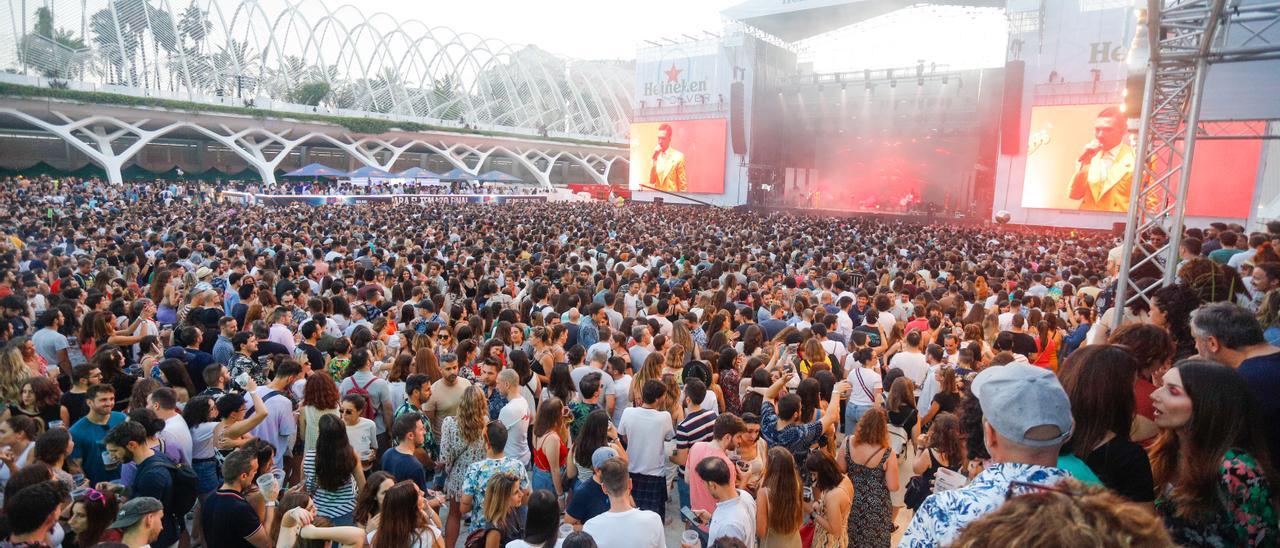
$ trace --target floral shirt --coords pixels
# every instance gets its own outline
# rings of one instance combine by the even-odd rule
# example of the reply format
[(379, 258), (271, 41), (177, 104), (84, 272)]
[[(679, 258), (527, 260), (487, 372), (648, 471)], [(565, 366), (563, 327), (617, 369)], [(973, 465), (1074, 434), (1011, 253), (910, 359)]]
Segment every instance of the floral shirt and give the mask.
[(1044, 485), (1052, 485), (1063, 479), (1071, 477), (1067, 471), (1057, 468), (1017, 463), (993, 463), (977, 476), (965, 487), (933, 494), (924, 500), (904, 534), (899, 545), (914, 548), (942, 546), (949, 544), (963, 527), (1001, 506), (1005, 502), (1009, 486), (1014, 481)]
[(725, 412), (737, 415), (741, 415), (741, 403), (739, 395), (739, 385), (741, 377), (738, 371), (732, 368), (728, 368), (719, 373), (719, 385), (724, 395), (725, 403)]
[(1174, 540), (1178, 545), (1223, 547), (1232, 546), (1280, 546), (1280, 527), (1275, 509), (1270, 503), (1272, 491), (1262, 469), (1252, 455), (1231, 448), (1226, 453), (1221, 467), (1220, 487), (1225, 508), (1215, 516), (1206, 516), (1205, 520), (1195, 521), (1177, 516), (1177, 505), (1165, 495), (1157, 498), (1155, 504)]
[(499, 391), (496, 387), (491, 389), (486, 387), (484, 389), (486, 395), (489, 420), (497, 420), (501, 409), (509, 402), (508, 398)]
[(472, 528), (479, 529), (489, 526), (483, 515), (483, 506), (485, 491), (490, 479), (499, 474), (508, 473), (517, 476), (520, 480), (520, 488), (527, 491), (531, 488), (525, 465), (520, 460), (510, 457), (505, 457), (498, 459), (486, 459), (473, 463), (467, 468), (463, 483), (462, 495), (470, 494), (473, 498), (471, 510)]
[(237, 352), (233, 357), (231, 361), (228, 365), (229, 376), (234, 379), (247, 372), (252, 379), (260, 386), (264, 386), (269, 382), (266, 373), (266, 367), (251, 358)]
[(584, 424), (587, 416), (593, 411), (601, 408), (598, 403), (589, 403), (577, 401), (569, 404), (570, 418), (569, 430), (571, 439), (576, 439)]
[[(424, 442), (421, 447), (433, 460), (439, 457), (439, 442), (429, 420), (422, 420), (425, 430)], [(413, 412), (421, 414), (424, 419), (427, 417), (424, 412), (416, 407), (407, 399), (394, 411), (393, 418), (398, 418), (402, 415), (408, 413)], [(431, 474), (432, 470), (427, 470), (428, 474)]]
[(446, 480), (445, 484), (446, 494), (453, 500), (459, 500), (462, 494), (464, 475), (471, 464), (484, 459), (486, 454), (484, 436), (480, 435), (472, 444), (467, 445), (462, 435), (460, 426), (456, 417), (449, 416), (443, 419), (441, 427), (441, 444), (440, 455), (446, 466)]
[(816, 442), (823, 432), (822, 422), (818, 418), (807, 424), (792, 424), (782, 429), (777, 427), (779, 419), (773, 402), (764, 402), (760, 412), (761, 437), (768, 443), (769, 447), (783, 446), (796, 456), (796, 462), (803, 462), (807, 456), (812, 445)]
[(326, 368), (328, 373), (336, 383), (340, 384), (343, 379), (343, 373), (350, 362), (350, 358), (335, 357), (329, 361)]

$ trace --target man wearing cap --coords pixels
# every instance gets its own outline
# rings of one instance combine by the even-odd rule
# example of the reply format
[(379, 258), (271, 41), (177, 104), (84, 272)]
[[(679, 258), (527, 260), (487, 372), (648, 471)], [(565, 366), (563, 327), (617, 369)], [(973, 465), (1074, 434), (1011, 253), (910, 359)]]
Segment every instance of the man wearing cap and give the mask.
[(973, 393), (979, 400), (984, 417), (983, 424), (984, 440), (992, 462), (965, 487), (931, 494), (922, 504), (902, 538), (901, 546), (928, 547), (945, 545), (952, 541), (960, 529), (1000, 506), (1010, 493), (1019, 494), (1040, 486), (1051, 486), (1071, 475), (1056, 466), (1059, 449), (1071, 434), (1073, 423), (1068, 397), (1052, 371), (1031, 365), (1011, 364), (988, 368), (973, 381)]
[(115, 520), (110, 524), (109, 529), (119, 529), (123, 531), (121, 543), (131, 548), (140, 548), (149, 547), (151, 543), (157, 540), (163, 529), (162, 520), (164, 507), (160, 501), (151, 497), (136, 497), (123, 504), (118, 512)]
[(609, 510), (610, 506), (609, 498), (601, 486), (601, 468), (607, 460), (617, 457), (621, 457), (625, 463), (625, 451), (620, 453), (621, 445), (617, 442), (616, 433), (610, 426), (611, 441), (609, 445), (597, 448), (592, 454), (591, 459), (592, 476), (578, 482), (573, 489), (573, 494), (566, 510), (565, 521), (573, 526), (579, 532), (586, 521)]

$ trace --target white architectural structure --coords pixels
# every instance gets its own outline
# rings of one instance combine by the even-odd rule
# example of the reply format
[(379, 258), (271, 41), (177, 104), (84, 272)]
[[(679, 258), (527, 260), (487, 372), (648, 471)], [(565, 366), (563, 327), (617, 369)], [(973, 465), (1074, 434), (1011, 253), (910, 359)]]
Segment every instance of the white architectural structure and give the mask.
[[(366, 14), (350, 3), (334, 8), (319, 0), (7, 0), (1, 9), (8, 21), (0, 26), (0, 70), (67, 81), (75, 88), (198, 101), (210, 100), (305, 105), (320, 112), (360, 112), (482, 129), (515, 129), (534, 134), (553, 134), (609, 140), (625, 139), (629, 125), (634, 68), (630, 62), (569, 60), (532, 47), (522, 47), (413, 20), (398, 20), (384, 13)], [(429, 18), (431, 3), (424, 3), (423, 15)]]

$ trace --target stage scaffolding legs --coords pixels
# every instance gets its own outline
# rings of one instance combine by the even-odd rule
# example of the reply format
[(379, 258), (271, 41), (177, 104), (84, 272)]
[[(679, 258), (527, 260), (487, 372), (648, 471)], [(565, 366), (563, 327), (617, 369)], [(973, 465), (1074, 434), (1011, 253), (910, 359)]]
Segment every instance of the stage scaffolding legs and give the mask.
[[(1175, 281), (1186, 204), (1196, 140), (1211, 131), (1200, 121), (1200, 108), (1208, 69), (1215, 63), (1273, 59), (1280, 55), (1280, 44), (1265, 43), (1232, 48), (1220, 47), (1219, 34), (1234, 21), (1280, 21), (1280, 10), (1272, 3), (1241, 7), (1235, 1), (1228, 9), (1227, 0), (1149, 0), (1146, 23), (1151, 55), (1147, 66), (1132, 188), (1124, 237), (1115, 304), (1119, 307), (1150, 296), (1157, 288)], [(1153, 267), (1161, 273), (1158, 282), (1142, 288), (1132, 274), (1140, 268), (1150, 272)], [(1119, 327), (1124, 315), (1119, 308), (1114, 315), (1112, 328)]]

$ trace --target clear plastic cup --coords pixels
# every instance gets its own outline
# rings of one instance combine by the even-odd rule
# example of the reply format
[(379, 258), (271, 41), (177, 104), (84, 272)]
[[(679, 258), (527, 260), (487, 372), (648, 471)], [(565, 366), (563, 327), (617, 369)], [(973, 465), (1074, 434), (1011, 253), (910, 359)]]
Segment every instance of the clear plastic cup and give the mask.
[(699, 533), (693, 530), (685, 530), (681, 537), (681, 544), (682, 548), (701, 548), (701, 543)]
[(269, 473), (264, 474), (258, 477), (256, 481), (259, 488), (263, 493), (276, 493), (278, 489), (282, 484), (284, 475), (283, 471), (278, 470), (274, 470)]
[(566, 523), (559, 526), (558, 533), (558, 539), (565, 539), (575, 531), (572, 525)]

